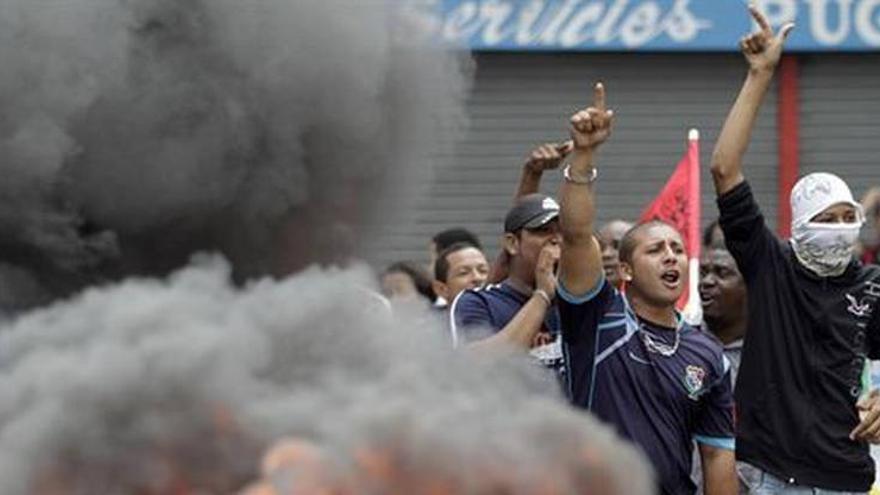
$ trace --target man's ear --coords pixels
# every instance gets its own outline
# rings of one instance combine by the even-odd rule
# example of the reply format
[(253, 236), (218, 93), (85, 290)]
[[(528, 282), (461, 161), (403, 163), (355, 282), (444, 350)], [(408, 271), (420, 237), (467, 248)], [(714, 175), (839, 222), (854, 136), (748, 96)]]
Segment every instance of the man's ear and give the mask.
[(432, 288), (435, 294), (439, 297), (441, 297), (451, 304), (453, 302), (449, 300), (448, 294), (449, 296), (449, 289), (446, 283), (437, 280), (432, 280)]
[(511, 233), (505, 233), (503, 239), (502, 239), (504, 251), (511, 257), (516, 255), (518, 253), (519, 245), (519, 239), (515, 234)]

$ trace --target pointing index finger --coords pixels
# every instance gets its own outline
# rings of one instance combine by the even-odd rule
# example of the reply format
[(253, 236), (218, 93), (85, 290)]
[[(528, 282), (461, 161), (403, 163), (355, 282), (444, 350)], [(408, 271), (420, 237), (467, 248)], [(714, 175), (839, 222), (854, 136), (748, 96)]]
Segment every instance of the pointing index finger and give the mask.
[(763, 13), (758, 9), (756, 5), (750, 3), (749, 10), (752, 16), (755, 20), (763, 32), (768, 35), (773, 35), (772, 29), (769, 23)]
[(600, 82), (595, 85), (594, 90), (593, 107), (603, 112), (604, 112), (606, 108), (605, 97), (605, 89), (603, 84)]

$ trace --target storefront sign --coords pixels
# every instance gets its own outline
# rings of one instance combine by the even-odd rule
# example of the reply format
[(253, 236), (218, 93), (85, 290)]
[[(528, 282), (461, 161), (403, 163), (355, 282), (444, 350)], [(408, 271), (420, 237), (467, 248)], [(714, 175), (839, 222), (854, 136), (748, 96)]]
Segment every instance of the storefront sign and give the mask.
[[(648, 51), (738, 51), (737, 40), (753, 28), (744, 0), (433, 0), (441, 12), (441, 18), (437, 26), (443, 39), (477, 50), (572, 50), (599, 51), (633, 50)], [(789, 51), (864, 51), (880, 49), (880, 0), (756, 0), (775, 27), (793, 19), (797, 25), (786, 45)]]

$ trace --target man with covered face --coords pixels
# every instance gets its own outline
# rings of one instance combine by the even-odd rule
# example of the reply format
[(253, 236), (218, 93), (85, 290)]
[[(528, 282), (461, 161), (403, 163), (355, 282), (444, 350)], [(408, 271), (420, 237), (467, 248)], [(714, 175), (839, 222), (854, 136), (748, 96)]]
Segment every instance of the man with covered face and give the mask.
[(863, 266), (853, 259), (853, 251), (864, 217), (845, 182), (831, 173), (814, 173), (801, 178), (791, 191), (792, 237), (788, 242), (780, 242), (769, 229), (740, 168), (761, 101), (770, 86), (790, 24), (775, 34), (762, 14), (752, 6), (751, 12), (760, 30), (740, 41), (749, 66), (748, 76), (718, 138), (712, 161), (712, 170), (726, 243), (747, 284), (749, 314), (748, 327), (736, 391), (738, 417), (737, 458), (760, 470), (751, 493), (866, 493), (876, 477), (867, 442), (878, 441), (880, 411), (872, 394), (865, 399), (861, 378), (866, 359), (880, 359), (880, 324), (877, 307), (880, 296), (880, 268)]
[(613, 424), (621, 435), (639, 445), (654, 465), (661, 494), (693, 494), (696, 487), (690, 477), (693, 439), (699, 444), (704, 476), (704, 493), (731, 495), (737, 492), (733, 443), (732, 399), (729, 365), (716, 338), (686, 323), (674, 307), (685, 287), (688, 261), (682, 236), (670, 225), (657, 221), (640, 224), (626, 232), (619, 245), (620, 273), (628, 288), (624, 296), (604, 275), (601, 245), (592, 232), (595, 215), (592, 188), (598, 174), (593, 162), (594, 151), (610, 134), (612, 115), (605, 107), (604, 87), (596, 85), (593, 106), (572, 116), (571, 133), (575, 147), (561, 187), (560, 229), (563, 237), (560, 261), (560, 281), (557, 290), (570, 397), (574, 404)]

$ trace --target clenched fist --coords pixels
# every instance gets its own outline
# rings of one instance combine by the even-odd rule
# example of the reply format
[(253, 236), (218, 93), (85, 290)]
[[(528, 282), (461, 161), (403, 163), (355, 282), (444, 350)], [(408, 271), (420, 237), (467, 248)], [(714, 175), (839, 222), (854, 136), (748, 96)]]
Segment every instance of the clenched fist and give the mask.
[(531, 151), (525, 164), (526, 168), (535, 173), (542, 173), (547, 170), (552, 170), (558, 168), (563, 159), (570, 153), (573, 148), (573, 141), (566, 141), (562, 143), (546, 143), (538, 147)]

